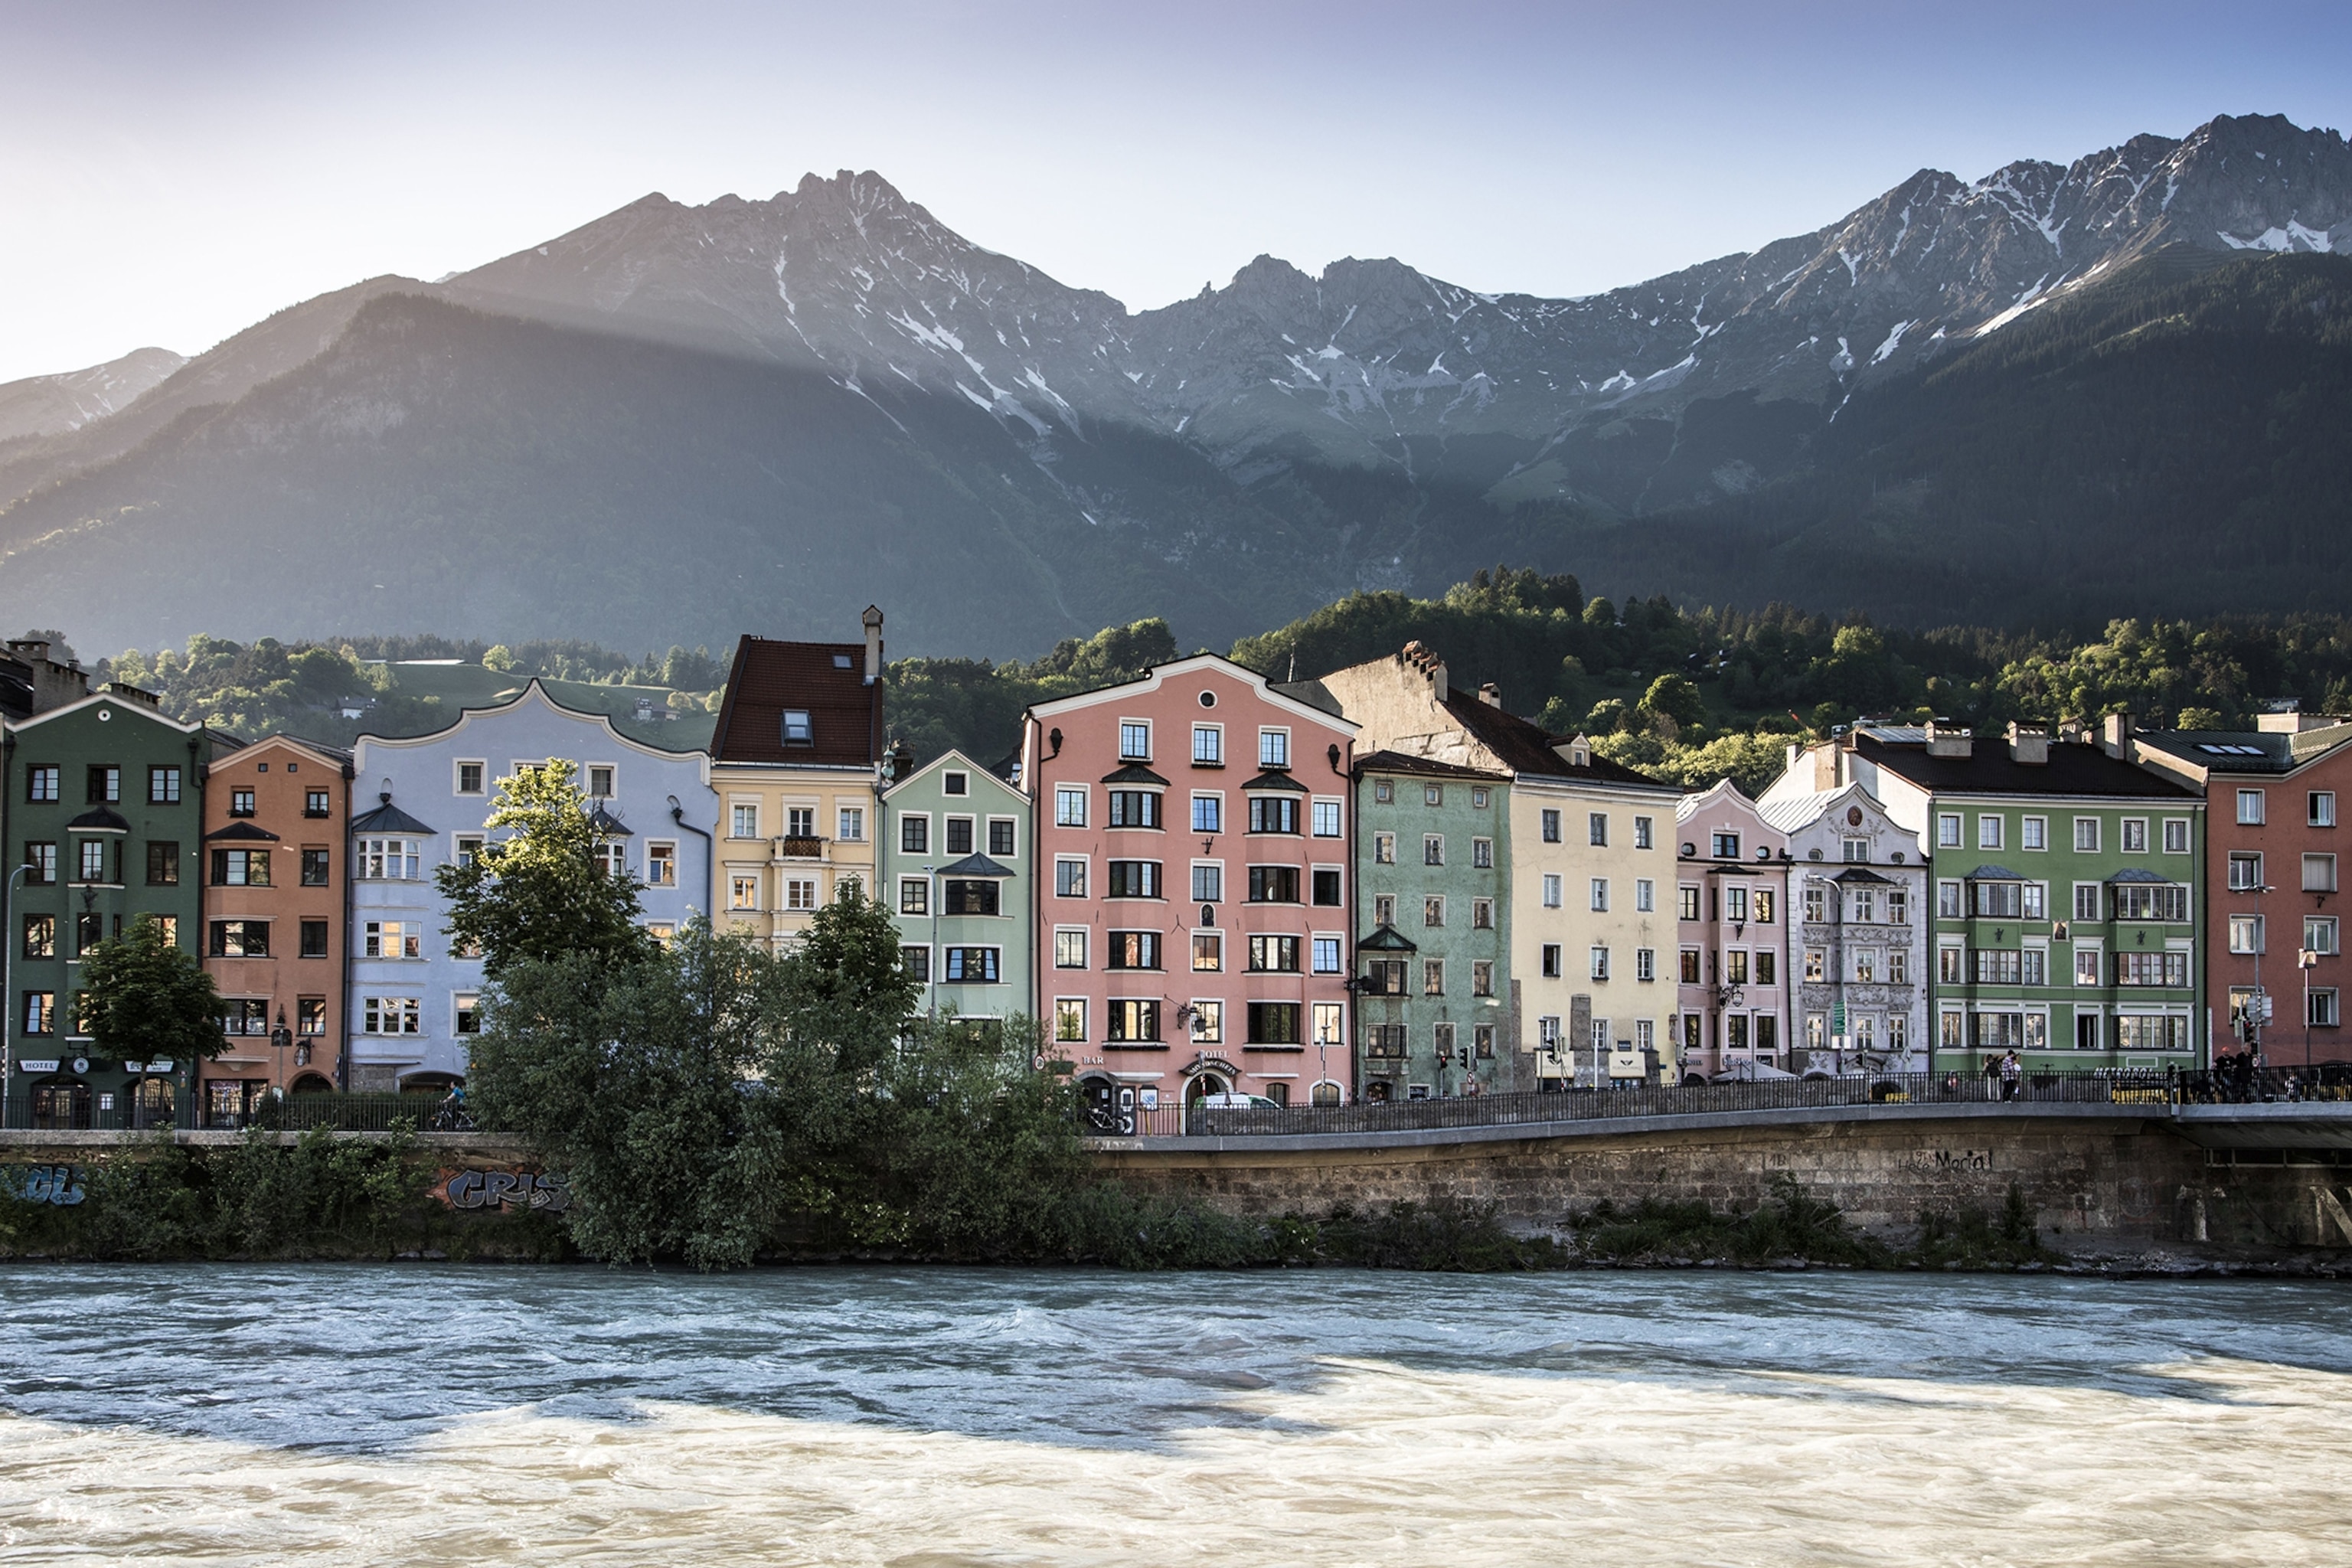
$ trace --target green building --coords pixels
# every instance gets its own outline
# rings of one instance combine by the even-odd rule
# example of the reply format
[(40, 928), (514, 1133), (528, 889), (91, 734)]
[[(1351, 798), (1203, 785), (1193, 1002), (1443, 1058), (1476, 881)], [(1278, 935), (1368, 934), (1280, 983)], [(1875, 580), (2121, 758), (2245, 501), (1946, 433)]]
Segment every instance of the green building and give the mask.
[(193, 1110), (193, 1062), (102, 1059), (80, 1026), (74, 1000), (82, 954), (100, 941), (121, 935), (139, 913), (158, 915), (183, 948), (200, 952), (204, 773), (219, 737), (165, 717), (149, 694), (118, 684), (6, 727), (4, 831), (8, 853), (7, 1126), (49, 1129), (107, 1128), (183, 1123)]
[(1517, 989), (1510, 973), (1507, 777), (1466, 767), (1381, 750), (1358, 761), (1354, 772), (1356, 795), (1358, 1095), (1370, 1100), (1434, 1098), (1536, 1088), (1518, 1081), (1526, 1057), (1517, 1047)]
[(907, 753), (895, 752), (887, 762), (894, 780), (884, 792), (877, 893), (896, 911), (906, 961), (925, 984), (919, 1005), (945, 1018), (999, 1019), (1033, 1009), (1035, 974), (1031, 802), (1019, 788), (952, 750), (919, 769), (909, 770)]
[(2120, 746), (2081, 735), (2053, 742), (2042, 728), (2011, 724), (2004, 739), (1979, 738), (1950, 727), (1864, 724), (1798, 757), (1781, 785), (1816, 789), (1859, 782), (1930, 847), (1932, 1059), (1937, 1071), (1983, 1071), (2014, 1050), (2029, 1072), (2202, 1066), (2211, 1047), (2201, 942), (2204, 801), (2201, 794), (2126, 759)]

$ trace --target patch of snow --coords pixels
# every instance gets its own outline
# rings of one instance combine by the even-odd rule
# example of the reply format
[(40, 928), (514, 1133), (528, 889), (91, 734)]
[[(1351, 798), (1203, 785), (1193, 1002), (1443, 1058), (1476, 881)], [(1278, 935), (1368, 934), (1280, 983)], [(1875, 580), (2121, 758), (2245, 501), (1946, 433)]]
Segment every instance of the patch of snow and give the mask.
[(1832, 360), (1832, 368), (1841, 374), (1853, 369), (1855, 362), (1846, 337), (1841, 336), (1837, 338), (1838, 351)]
[(1846, 267), (1849, 273), (1850, 286), (1858, 286), (1857, 258), (1841, 247), (1837, 254)]
[(2284, 227), (2273, 226), (2252, 239), (2242, 239), (2224, 231), (2216, 232), (2225, 245), (2235, 250), (2260, 250), (2276, 253), (2303, 252), (2334, 253), (2334, 238), (2331, 231), (2313, 230), (2292, 218)]
[(1897, 349), (1904, 334), (1915, 322), (1907, 320), (1897, 323), (1873, 353), (1870, 363), (1874, 365), (1885, 363)]

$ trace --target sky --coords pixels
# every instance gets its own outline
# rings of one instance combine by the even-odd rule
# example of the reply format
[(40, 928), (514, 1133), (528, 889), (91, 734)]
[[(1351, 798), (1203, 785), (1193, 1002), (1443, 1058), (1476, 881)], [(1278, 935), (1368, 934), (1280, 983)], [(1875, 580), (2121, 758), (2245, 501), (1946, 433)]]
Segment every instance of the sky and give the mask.
[(193, 354), (289, 303), (384, 272), (430, 279), (541, 242), (656, 189), (686, 203), (790, 189), (805, 171), (876, 170), (966, 237), (1142, 310), (1221, 284), (1260, 252), (1314, 269), (1339, 257), (1394, 257), (1465, 287), (1559, 296), (1596, 292), (1822, 226), (1925, 166), (1975, 178), (2021, 157), (2064, 162), (2147, 131), (2178, 137), (2218, 113), (2284, 113), (2300, 124), (2352, 129), (2352, 5), (2016, 5), (1357, 3), (771, 3), (438, 0), (360, 5), (323, 0), (0, 0), (0, 381), (91, 365), (150, 343)]

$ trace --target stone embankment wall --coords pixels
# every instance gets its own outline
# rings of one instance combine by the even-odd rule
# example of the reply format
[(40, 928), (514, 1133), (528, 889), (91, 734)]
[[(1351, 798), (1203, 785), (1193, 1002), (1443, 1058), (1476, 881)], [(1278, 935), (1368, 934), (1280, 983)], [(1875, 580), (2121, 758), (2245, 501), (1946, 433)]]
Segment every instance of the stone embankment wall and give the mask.
[(1361, 1209), (1402, 1201), (1492, 1204), (1514, 1229), (1555, 1231), (1595, 1204), (1704, 1200), (1720, 1211), (1750, 1209), (1769, 1197), (1776, 1177), (1792, 1177), (1811, 1195), (1834, 1203), (1860, 1226), (1885, 1235), (1909, 1231), (1924, 1213), (1999, 1212), (2015, 1183), (2046, 1238), (2060, 1249), (2150, 1242), (2256, 1247), (2352, 1247), (2352, 1164), (2264, 1152), (2262, 1163), (2221, 1163), (2158, 1119), (1980, 1114), (1941, 1120), (1832, 1120), (1765, 1125), (1696, 1127), (1616, 1122), (1543, 1135), (1511, 1127), (1361, 1137), (1107, 1142), (1097, 1146), (1101, 1168), (1139, 1190), (1192, 1195), (1236, 1215), (1319, 1215), (1344, 1202)]

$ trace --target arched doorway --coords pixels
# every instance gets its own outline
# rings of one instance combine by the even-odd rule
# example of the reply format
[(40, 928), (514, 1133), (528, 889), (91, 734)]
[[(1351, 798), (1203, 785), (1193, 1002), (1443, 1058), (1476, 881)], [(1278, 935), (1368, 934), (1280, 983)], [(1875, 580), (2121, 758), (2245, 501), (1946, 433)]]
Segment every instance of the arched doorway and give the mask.
[(1188, 1104), (1198, 1101), (1208, 1096), (1232, 1093), (1230, 1082), (1220, 1073), (1213, 1071), (1203, 1071), (1193, 1077), (1186, 1086), (1186, 1098)]
[(289, 1087), (288, 1093), (291, 1095), (320, 1095), (333, 1093), (333, 1086), (331, 1080), (317, 1072), (307, 1072), (297, 1077)]
[(1312, 1093), (1312, 1103), (1318, 1108), (1331, 1108), (1339, 1106), (1342, 1102), (1342, 1091), (1339, 1084), (1330, 1079), (1323, 1079), (1315, 1084)]
[(1088, 1131), (1106, 1135), (1132, 1135), (1135, 1131), (1134, 1101), (1131, 1089), (1122, 1106), (1119, 1087), (1115, 1079), (1105, 1074), (1088, 1074), (1078, 1079), (1076, 1086), (1081, 1097), (1082, 1116)]
[(53, 1078), (36, 1083), (31, 1089), (31, 1121), (33, 1129), (42, 1131), (89, 1130), (91, 1125), (91, 1093), (88, 1083), (71, 1078)]
[(173, 1083), (168, 1078), (150, 1076), (136, 1079), (128, 1086), (124, 1098), (123, 1124), (136, 1131), (173, 1126), (175, 1121), (175, 1099)]
[(1370, 1079), (1362, 1085), (1362, 1099), (1369, 1103), (1386, 1103), (1391, 1097), (1391, 1084), (1384, 1079)]

